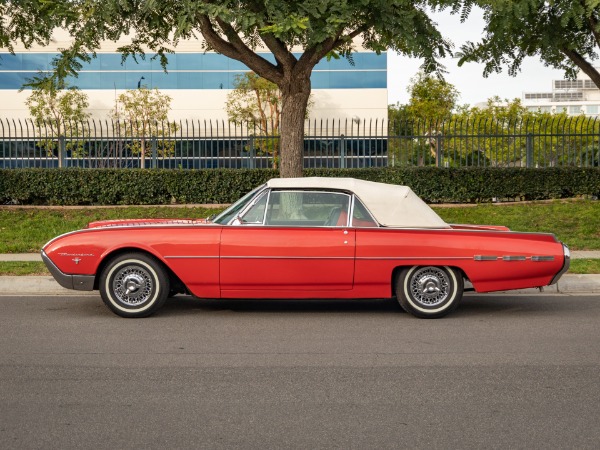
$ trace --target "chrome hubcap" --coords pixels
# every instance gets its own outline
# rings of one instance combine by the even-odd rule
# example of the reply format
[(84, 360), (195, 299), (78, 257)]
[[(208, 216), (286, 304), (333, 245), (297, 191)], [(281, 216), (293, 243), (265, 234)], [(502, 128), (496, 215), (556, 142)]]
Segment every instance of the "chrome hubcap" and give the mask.
[(444, 302), (448, 297), (450, 293), (449, 279), (446, 273), (440, 269), (435, 267), (425, 267), (416, 271), (412, 276), (410, 280), (410, 290), (412, 295), (415, 300), (425, 306), (435, 306)]
[(112, 284), (114, 293), (118, 300), (129, 305), (140, 305), (147, 301), (151, 296), (153, 289), (153, 282), (151, 276), (144, 268), (137, 266), (127, 266), (119, 269), (114, 278)]

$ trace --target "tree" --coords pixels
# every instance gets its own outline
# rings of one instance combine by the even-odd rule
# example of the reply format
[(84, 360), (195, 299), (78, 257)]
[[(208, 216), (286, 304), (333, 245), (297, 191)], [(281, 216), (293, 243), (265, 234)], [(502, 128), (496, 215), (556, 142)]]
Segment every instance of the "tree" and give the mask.
[[(253, 140), (253, 147), (263, 153), (272, 155), (273, 161), (273, 168), (277, 168), (279, 158), (277, 154), (279, 149), (280, 141), (279, 136), (282, 96), (278, 86), (252, 72), (247, 72), (235, 77), (234, 89), (227, 95), (226, 110), (230, 120), (237, 124), (246, 126), (251, 135), (263, 136)], [(306, 120), (313, 103), (310, 98), (304, 115)]]
[(137, 89), (128, 90), (118, 96), (117, 102), (111, 116), (117, 120), (118, 129), (124, 132), (121, 136), (132, 138), (139, 138), (130, 140), (127, 145), (132, 154), (140, 156), (140, 167), (145, 168), (145, 156), (151, 156), (153, 143), (148, 143), (149, 138), (154, 138), (157, 155), (163, 157), (174, 153), (175, 144), (173, 140), (165, 139), (179, 129), (176, 123), (168, 121), (168, 114), (170, 110), (171, 97), (161, 93), (157, 88), (151, 89), (141, 86)]
[(600, 88), (600, 72), (594, 66), (593, 61), (597, 59), (600, 46), (600, 3), (596, 0), (561, 1), (527, 0), (470, 0), (464, 3), (463, 19), (475, 4), (483, 8), (486, 25), (482, 40), (476, 43), (469, 42), (462, 47), (459, 65), (471, 61), (485, 63), (484, 77), (494, 72), (501, 72), (504, 66), (508, 65), (508, 73), (513, 76), (517, 74), (525, 57), (530, 56), (538, 56), (546, 65), (564, 70), (569, 78), (574, 78), (579, 68)]
[(0, 48), (4, 48), (12, 52), (16, 43), (21, 43), (28, 49), (34, 44), (47, 45), (51, 38), (53, 29), (66, 21), (70, 21), (74, 19), (72, 10), (57, 2), (45, 0), (35, 0), (19, 1), (1, 0), (0, 5)]
[[(25, 102), (33, 119), (42, 131), (44, 138), (35, 144), (46, 150), (48, 155), (52, 155), (59, 147), (58, 137), (80, 136), (84, 126), (83, 121), (90, 116), (85, 110), (89, 105), (87, 94), (74, 87), (66, 88), (66, 85), (61, 87), (51, 84), (46, 84), (38, 88), (34, 89)], [(70, 150), (73, 156), (81, 156), (84, 150), (82, 141), (69, 139), (65, 145), (65, 149)], [(59, 166), (62, 166), (62, 158), (59, 158)]]
[[(242, 62), (258, 75), (277, 85), (281, 93), (281, 177), (301, 176), (305, 114), (311, 90), (310, 78), (313, 68), (324, 57), (350, 56), (353, 50), (353, 39), (360, 38), (364, 47), (377, 52), (392, 50), (422, 58), (425, 71), (434, 71), (440, 69), (436, 59), (449, 53), (450, 44), (444, 40), (427, 14), (427, 7), (457, 3), (449, 0), (412, 1), (404, 0), (325, 0), (265, 1), (251, 0), (214, 2), (191, 0), (82, 0), (60, 2), (62, 8), (75, 13), (76, 19), (63, 11), (63, 25), (73, 37), (73, 45), (61, 52), (52, 76), (62, 78), (75, 74), (81, 67), (81, 61), (89, 61), (104, 40), (115, 40), (123, 36), (133, 35), (131, 44), (119, 48), (124, 56), (133, 55), (144, 57), (146, 51), (153, 51), (164, 65), (168, 65), (168, 55), (179, 40), (202, 34), (208, 48)], [(276, 58), (272, 63), (256, 52), (258, 48), (268, 49)]]
[(269, 134), (278, 129), (281, 115), (281, 93), (275, 84), (259, 76), (252, 72), (247, 72), (241, 75), (237, 75), (234, 82), (234, 89), (227, 96), (226, 110), (230, 120), (236, 123), (247, 123), (251, 128), (258, 127), (259, 132), (265, 134)]
[(436, 136), (441, 132), (440, 128), (444, 120), (450, 118), (455, 107), (459, 94), (455, 87), (441, 78), (419, 72), (415, 77), (411, 79), (411, 83), (406, 90), (410, 93), (410, 99), (406, 111), (413, 119), (423, 124), (426, 128), (425, 132), (428, 137), (424, 145), (428, 147), (431, 155), (439, 166), (440, 153), (437, 150), (437, 141)]

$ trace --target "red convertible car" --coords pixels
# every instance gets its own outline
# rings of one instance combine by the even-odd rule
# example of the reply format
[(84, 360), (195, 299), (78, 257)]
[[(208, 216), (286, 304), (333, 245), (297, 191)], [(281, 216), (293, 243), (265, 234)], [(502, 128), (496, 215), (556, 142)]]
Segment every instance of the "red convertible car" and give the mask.
[(273, 179), (249, 193), (216, 217), (205, 220), (115, 220), (90, 223), (86, 228), (57, 237), (43, 247), (42, 257), (55, 279), (64, 287), (79, 290), (99, 290), (104, 303), (115, 313), (124, 317), (144, 317), (156, 312), (170, 295), (182, 293), (210, 299), (269, 298), (307, 299), (312, 298), (377, 298), (396, 297), (403, 309), (418, 317), (438, 318), (454, 310), (461, 300), (466, 283), (478, 292), (484, 292), (546, 286), (555, 283), (568, 269), (570, 260), (569, 249), (551, 234), (513, 232), (501, 226), (449, 225), (407, 187), (343, 178), (300, 178), (296, 179)]

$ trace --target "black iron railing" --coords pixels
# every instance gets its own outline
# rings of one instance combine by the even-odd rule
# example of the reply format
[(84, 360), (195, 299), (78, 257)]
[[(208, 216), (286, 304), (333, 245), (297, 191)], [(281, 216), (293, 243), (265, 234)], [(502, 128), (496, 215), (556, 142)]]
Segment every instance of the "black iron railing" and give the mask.
[[(600, 121), (593, 117), (558, 117), (521, 121), (459, 119), (438, 123), (429, 122), (372, 120), (313, 120), (305, 122), (304, 167), (348, 168), (398, 166), (428, 166), (451, 167), (483, 166), (496, 167), (556, 167), (565, 166), (600, 167)], [(281, 153), (278, 132), (263, 132), (254, 124), (238, 124), (221, 121), (184, 121), (164, 123), (127, 123), (104, 120), (92, 120), (76, 123), (35, 123), (30, 120), (0, 120), (0, 168), (48, 167), (121, 168), (140, 168), (204, 169), (219, 168), (268, 168), (277, 166)]]

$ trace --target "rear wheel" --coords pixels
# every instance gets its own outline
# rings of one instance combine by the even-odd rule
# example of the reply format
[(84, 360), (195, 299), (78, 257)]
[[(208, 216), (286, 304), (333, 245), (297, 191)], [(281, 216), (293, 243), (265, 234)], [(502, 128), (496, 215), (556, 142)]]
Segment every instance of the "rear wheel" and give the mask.
[(398, 301), (403, 309), (417, 317), (424, 318), (438, 318), (446, 315), (455, 309), (462, 298), (463, 290), (463, 278), (460, 272), (450, 267), (424, 266), (413, 266), (402, 270), (397, 277), (396, 286), (396, 294)]
[(142, 253), (128, 253), (117, 257), (110, 262), (102, 272), (99, 283), (100, 294), (105, 304), (115, 313), (123, 317), (146, 317), (157, 311), (165, 302), (170, 292), (169, 279), (161, 264), (150, 256)]

